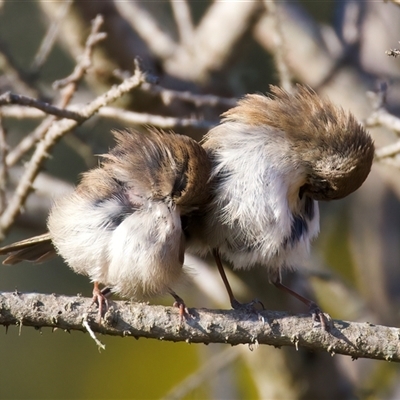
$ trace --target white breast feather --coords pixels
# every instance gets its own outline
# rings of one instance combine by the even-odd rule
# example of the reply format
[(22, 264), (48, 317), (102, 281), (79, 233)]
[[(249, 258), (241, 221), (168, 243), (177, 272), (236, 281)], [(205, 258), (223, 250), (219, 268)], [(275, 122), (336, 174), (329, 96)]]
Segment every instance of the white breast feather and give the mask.
[[(273, 269), (297, 264), (300, 258), (308, 254), (310, 239), (318, 233), (319, 227), (318, 205), (314, 201), (314, 217), (312, 222), (308, 224), (308, 231), (294, 247), (282, 248), (283, 239), (291, 236), (292, 214), (288, 202), (288, 188), (299, 180), (304, 171), (293, 169), (293, 160), (287, 159), (288, 145), (283, 132), (272, 128), (266, 129), (242, 124), (225, 122), (220, 128), (221, 134), (215, 128), (212, 136), (213, 148), (217, 148), (213, 177), (223, 176), (214, 191), (215, 197), (207, 217), (209, 241), (210, 247), (218, 247), (223, 256), (237, 268), (248, 268), (256, 264), (261, 264)], [(237, 241), (256, 248), (252, 251), (239, 251), (232, 248), (231, 244)], [(230, 140), (225, 140), (228, 134)], [(220, 141), (216, 144), (219, 137)]]

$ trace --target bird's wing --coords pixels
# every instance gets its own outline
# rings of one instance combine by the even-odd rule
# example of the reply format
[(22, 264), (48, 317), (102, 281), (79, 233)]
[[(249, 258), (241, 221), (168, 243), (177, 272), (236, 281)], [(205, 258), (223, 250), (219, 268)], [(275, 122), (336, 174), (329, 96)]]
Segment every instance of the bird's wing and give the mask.
[(3, 260), (3, 264), (9, 265), (13, 265), (22, 261), (28, 261), (36, 263), (40, 263), (48, 260), (55, 256), (56, 252), (51, 240), (49, 232), (44, 234), (40, 235), (17, 242), (0, 248), (0, 255), (7, 255), (7, 259)]

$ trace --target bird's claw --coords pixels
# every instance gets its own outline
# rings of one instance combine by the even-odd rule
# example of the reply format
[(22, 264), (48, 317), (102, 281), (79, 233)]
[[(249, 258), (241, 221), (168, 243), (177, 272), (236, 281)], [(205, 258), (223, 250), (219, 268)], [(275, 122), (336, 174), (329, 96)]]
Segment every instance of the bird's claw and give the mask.
[(331, 319), (329, 315), (322, 312), (320, 308), (316, 303), (312, 303), (310, 306), (309, 310), (311, 314), (313, 323), (314, 323), (314, 327), (321, 327), (322, 330), (327, 332), (329, 331), (331, 326), (330, 325)]
[(106, 297), (109, 293), (109, 289), (107, 292), (107, 288), (100, 290), (100, 289), (96, 284), (93, 289), (93, 294), (91, 306), (95, 304), (99, 305), (98, 306), (98, 322), (101, 323), (101, 319), (106, 311), (107, 311), (109, 306), (107, 297)]
[(252, 300), (248, 303), (241, 303), (235, 299), (231, 299), (231, 305), (233, 309), (237, 310), (241, 310), (249, 312), (258, 312), (258, 311), (255, 307), (256, 304), (260, 305), (263, 311), (265, 308), (262, 302), (257, 299)]

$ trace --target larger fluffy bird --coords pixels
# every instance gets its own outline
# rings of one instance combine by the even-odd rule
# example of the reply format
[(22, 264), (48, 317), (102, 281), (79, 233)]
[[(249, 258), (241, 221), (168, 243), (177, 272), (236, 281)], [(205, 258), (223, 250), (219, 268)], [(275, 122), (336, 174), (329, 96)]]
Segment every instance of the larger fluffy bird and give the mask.
[[(203, 216), (192, 223), (192, 249), (203, 254), (212, 250), (223, 274), (219, 256), (227, 260), (237, 269), (248, 269), (260, 264), (267, 268), (271, 281), (281, 288), (280, 271), (284, 268), (297, 267), (309, 252), (310, 242), (319, 233), (319, 217), (318, 200), (341, 199), (359, 188), (369, 174), (374, 155), (374, 146), (370, 136), (351, 114), (321, 98), (311, 89), (298, 85), (296, 93), (290, 93), (277, 87), (271, 86), (272, 95), (268, 97), (256, 94), (245, 96), (236, 106), (225, 113), (221, 123), (206, 135), (203, 145), (212, 163), (211, 187), (213, 199), (203, 209)], [(233, 306), (237, 303), (224, 277)], [(289, 290), (293, 294), (310, 305), (314, 304)]]

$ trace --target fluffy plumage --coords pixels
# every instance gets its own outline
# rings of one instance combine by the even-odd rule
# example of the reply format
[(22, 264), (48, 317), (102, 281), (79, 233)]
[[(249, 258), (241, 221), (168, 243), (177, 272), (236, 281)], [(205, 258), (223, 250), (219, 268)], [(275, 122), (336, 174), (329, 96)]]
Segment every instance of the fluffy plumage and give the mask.
[(319, 232), (318, 201), (342, 198), (357, 189), (369, 174), (374, 154), (374, 145), (369, 135), (351, 114), (323, 99), (310, 89), (302, 86), (293, 94), (272, 85), (272, 96), (246, 95), (235, 107), (223, 114), (222, 122), (207, 134), (201, 146), (187, 137), (149, 130), (146, 135), (133, 132), (114, 132), (118, 145), (104, 157), (100, 167), (86, 173), (72, 196), (57, 201), (51, 212), (48, 223), (50, 235), (39, 237), (40, 244), (30, 240), (0, 249), (0, 254), (11, 253), (4, 263), (15, 263), (22, 259), (37, 260), (51, 256), (51, 240), (72, 269), (108, 286), (123, 296), (137, 298), (167, 291), (178, 281), (182, 273), (183, 256), (188, 238), (191, 249), (201, 254), (213, 251), (233, 306), (238, 304), (228, 284), (219, 257), (219, 253), (236, 268), (250, 268), (259, 263), (268, 269), (270, 280), (310, 306), (315, 313), (322, 314), (315, 304), (283, 286), (280, 281), (280, 269), (298, 266), (309, 251), (310, 242)]
[(366, 178), (370, 170), (374, 154), (374, 147), (371, 138), (352, 115), (335, 106), (328, 100), (323, 100), (311, 89), (299, 85), (294, 95), (272, 85), (271, 97), (255, 94), (246, 96), (233, 108), (224, 114), (221, 124), (214, 128), (206, 135), (203, 144), (212, 163), (211, 185), (212, 189), (212, 201), (204, 207), (202, 217), (193, 224), (192, 247), (195, 251), (202, 253), (215, 249), (236, 268), (250, 268), (258, 263), (267, 267), (272, 281), (278, 281), (280, 268), (297, 266), (308, 253), (311, 240), (319, 233), (319, 214), (317, 200), (329, 200), (344, 197), (358, 188)]
[(23, 242), (1, 249), (0, 254), (11, 254), (5, 262), (11, 264), (22, 260), (41, 261), (40, 249), (50, 251), (53, 244), (58, 252), (75, 272), (89, 276), (91, 280), (108, 286), (114, 291), (125, 297), (139, 299), (169, 291), (181, 279), (184, 256), (185, 242), (181, 219), (205, 204), (208, 199), (208, 182), (210, 171), (210, 164), (205, 152), (200, 145), (189, 137), (152, 130), (142, 133), (131, 131), (117, 131), (113, 133), (118, 144), (107, 154), (103, 155), (100, 166), (84, 174), (80, 183), (72, 194), (56, 201), (50, 213), (48, 221), (49, 235), (42, 235), (37, 243), (33, 240)]

